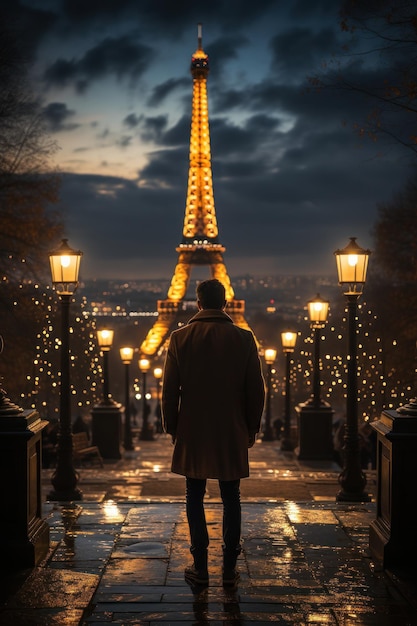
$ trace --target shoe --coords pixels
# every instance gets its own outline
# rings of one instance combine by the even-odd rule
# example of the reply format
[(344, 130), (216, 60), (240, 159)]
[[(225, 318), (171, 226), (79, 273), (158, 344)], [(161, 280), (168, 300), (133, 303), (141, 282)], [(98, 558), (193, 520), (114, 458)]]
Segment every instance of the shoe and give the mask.
[(208, 571), (203, 569), (204, 570), (198, 570), (194, 564), (193, 565), (186, 567), (184, 574), (185, 580), (193, 584), (198, 585), (208, 585), (209, 581)]
[(234, 568), (232, 569), (227, 569), (223, 570), (223, 576), (222, 574), (223, 584), (225, 586), (236, 586), (239, 580), (240, 580), (240, 576), (239, 572), (235, 569)]

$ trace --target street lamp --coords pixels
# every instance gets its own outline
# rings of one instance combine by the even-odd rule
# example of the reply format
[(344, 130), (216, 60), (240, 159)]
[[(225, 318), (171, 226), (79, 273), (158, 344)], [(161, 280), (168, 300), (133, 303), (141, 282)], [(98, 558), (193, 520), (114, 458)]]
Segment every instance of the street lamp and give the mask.
[(271, 396), (272, 366), (276, 358), (277, 351), (272, 348), (266, 348), (264, 354), (265, 361), (267, 365), (267, 393), (266, 397), (265, 418), (265, 426), (263, 434), (263, 441), (270, 441), (274, 440), (274, 436), (273, 429), (271, 425)]
[(79, 270), (82, 252), (73, 250), (68, 244), (68, 239), (63, 239), (60, 246), (49, 255), (52, 281), (61, 301), (61, 371), (60, 394), (60, 412), (57, 449), (57, 464), (51, 480), (53, 491), (48, 495), (48, 499), (63, 501), (82, 500), (82, 493), (77, 487), (78, 477), (73, 464), (73, 446), (71, 422), (70, 377), (69, 326), (69, 310), (71, 299), (78, 285)]
[(121, 453), (120, 449), (122, 430), (122, 405), (114, 400), (111, 396), (109, 388), (109, 372), (108, 357), (113, 343), (114, 331), (107, 328), (97, 330), (97, 337), (98, 345), (103, 356), (103, 375), (102, 379), (103, 387), (103, 397), (100, 403), (94, 406), (92, 410), (92, 443), (99, 448), (101, 456), (105, 459), (121, 459)]
[(350, 238), (348, 245), (343, 249), (335, 251), (339, 282), (344, 288), (344, 293), (348, 302), (348, 347), (346, 421), (344, 441), (344, 466), (339, 476), (339, 482), (341, 489), (335, 498), (339, 501), (353, 501), (358, 502), (371, 500), (369, 495), (365, 493), (366, 477), (361, 468), (358, 427), (357, 343), (356, 334), (357, 301), (361, 294), (365, 283), (369, 257), (371, 252), (360, 247), (356, 242), (356, 238)]
[(316, 298), (311, 300), (307, 303), (308, 312), (311, 325), (314, 332), (314, 352), (313, 375), (313, 395), (310, 401), (315, 409), (318, 409), (322, 406), (327, 406), (327, 403), (323, 402), (320, 397), (320, 331), (325, 325), (327, 321), (329, 306), (329, 302), (321, 298), (319, 294), (317, 294)]
[(292, 331), (286, 331), (281, 333), (281, 339), (283, 351), (286, 357), (286, 376), (285, 399), (284, 429), (283, 438), (281, 442), (281, 451), (294, 451), (294, 445), (291, 436), (291, 418), (290, 395), (290, 370), (291, 356), (294, 351), (297, 337), (297, 333)]
[(113, 343), (114, 331), (109, 329), (101, 329), (97, 331), (97, 338), (99, 347), (103, 355), (103, 398), (102, 403), (107, 405), (115, 403), (111, 398), (109, 388), (109, 377), (108, 358), (108, 354), (111, 348)]
[(332, 460), (334, 455), (333, 444), (333, 418), (334, 412), (329, 403), (322, 400), (320, 396), (320, 343), (321, 339), (320, 332), (327, 322), (329, 302), (321, 298), (319, 294), (315, 298), (309, 301), (307, 305), (311, 327), (314, 333), (313, 380), (313, 394), (306, 402), (298, 404), (296, 410), (299, 416), (298, 425), (298, 434), (299, 444), (298, 459), (303, 460)]
[(124, 437), (124, 441), (123, 446), (126, 451), (130, 451), (134, 450), (132, 438), (130, 404), (130, 378), (129, 374), (130, 364), (133, 358), (134, 350), (132, 347), (120, 347), (120, 356), (122, 361), (125, 366), (125, 406)]
[(160, 367), (155, 367), (153, 373), (156, 380), (156, 386), (157, 404), (156, 411), (157, 419), (156, 428), (156, 432), (160, 434), (163, 432), (162, 425), (162, 421), (161, 404), (160, 400), (161, 380), (163, 373), (163, 369)]
[(149, 423), (148, 418), (149, 414), (147, 401), (146, 398), (146, 385), (147, 373), (150, 368), (150, 361), (146, 358), (141, 358), (139, 361), (139, 368), (142, 373), (142, 426), (141, 430), (139, 434), (139, 440), (146, 440), (150, 441), (154, 439), (153, 434), (153, 430)]

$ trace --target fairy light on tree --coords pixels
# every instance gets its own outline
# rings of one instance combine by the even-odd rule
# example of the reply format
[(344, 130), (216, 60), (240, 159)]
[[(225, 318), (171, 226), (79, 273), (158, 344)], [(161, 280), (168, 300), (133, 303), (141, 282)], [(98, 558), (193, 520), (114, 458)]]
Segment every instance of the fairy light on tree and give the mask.
[[(32, 363), (31, 374), (27, 375), (25, 392), (21, 393), (21, 398), (25, 400), (31, 408), (36, 408), (50, 419), (59, 416), (59, 391), (60, 375), (59, 352), (61, 345), (61, 340), (57, 333), (57, 325), (59, 328), (58, 311), (54, 305), (53, 294), (51, 288), (46, 288), (39, 297), (37, 305), (44, 316), (44, 327), (36, 336), (36, 352)], [(80, 303), (72, 302), (73, 306), (79, 305), (79, 312), (72, 321), (69, 331), (71, 335), (70, 381), (70, 397), (74, 410), (82, 412), (91, 408), (99, 400), (99, 385), (101, 378), (101, 367), (99, 363), (99, 355), (95, 340), (95, 321), (86, 312), (88, 301), (84, 295)]]

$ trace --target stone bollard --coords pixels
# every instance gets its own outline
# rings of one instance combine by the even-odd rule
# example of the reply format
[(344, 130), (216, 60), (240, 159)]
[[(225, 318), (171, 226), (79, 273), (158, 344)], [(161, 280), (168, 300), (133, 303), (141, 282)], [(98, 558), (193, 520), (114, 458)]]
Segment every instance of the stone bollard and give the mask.
[(298, 418), (298, 451), (297, 458), (300, 460), (334, 460), (333, 435), (333, 420), (334, 410), (326, 403), (321, 403), (319, 407), (314, 407), (310, 400), (295, 407)]
[(41, 477), (42, 457), (42, 431), (48, 423), (41, 419), (37, 411), (23, 409), (14, 404), (7, 398), (5, 390), (0, 390), (0, 471), (2, 478), (2, 491), (3, 511), (0, 521), (0, 560), (2, 569), (22, 569), (35, 566), (46, 556), (49, 548), (49, 526), (42, 518)]
[(122, 405), (110, 399), (106, 402), (103, 402), (93, 407), (91, 411), (92, 419), (92, 444), (97, 446), (103, 459), (122, 459), (121, 449), (122, 427)]
[(417, 555), (417, 541), (415, 512), (417, 507), (417, 493), (414, 482), (417, 471), (417, 399), (412, 399), (410, 403), (396, 410), (384, 410), (379, 420), (371, 423), (377, 434), (377, 518), (370, 524), (369, 545), (372, 559), (385, 568), (414, 566)]

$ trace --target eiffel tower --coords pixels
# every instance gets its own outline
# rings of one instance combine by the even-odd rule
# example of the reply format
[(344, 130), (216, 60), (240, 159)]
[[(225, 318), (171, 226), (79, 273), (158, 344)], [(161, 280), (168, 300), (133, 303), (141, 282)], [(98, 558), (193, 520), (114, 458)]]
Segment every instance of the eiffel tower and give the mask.
[(238, 326), (249, 329), (245, 316), (245, 300), (236, 300), (223, 258), (225, 247), (218, 241), (218, 229), (214, 201), (212, 178), (207, 89), (207, 78), (209, 71), (209, 59), (202, 47), (202, 25), (198, 24), (198, 46), (191, 60), (191, 72), (193, 81), (192, 113), (190, 143), (188, 183), (182, 241), (176, 249), (178, 258), (166, 299), (157, 301), (158, 318), (144, 340), (140, 348), (141, 354), (152, 357), (162, 352), (170, 333), (184, 320), (190, 318), (190, 313), (185, 317), (187, 309), (185, 299), (193, 266), (209, 266), (211, 278), (217, 278), (225, 287), (227, 304), (226, 311)]

